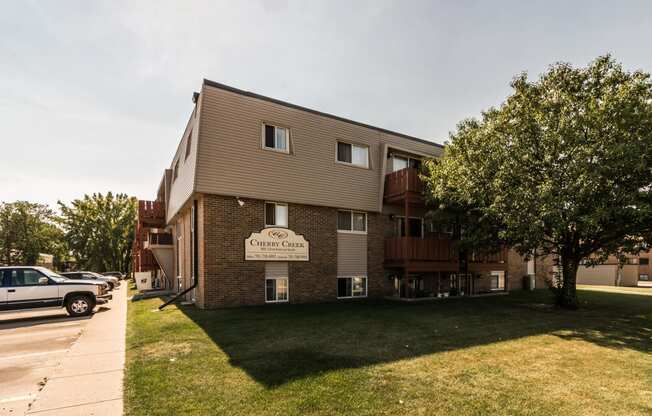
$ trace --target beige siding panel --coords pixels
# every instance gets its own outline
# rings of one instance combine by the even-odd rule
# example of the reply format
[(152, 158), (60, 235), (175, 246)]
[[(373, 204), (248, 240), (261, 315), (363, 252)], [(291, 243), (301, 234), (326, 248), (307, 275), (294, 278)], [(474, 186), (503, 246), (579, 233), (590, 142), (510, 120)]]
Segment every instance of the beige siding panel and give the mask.
[(338, 276), (352, 276), (367, 275), (367, 234), (337, 233), (337, 272)]
[(613, 265), (600, 265), (593, 267), (579, 266), (577, 274), (577, 284), (594, 285), (605, 285), (614, 286), (616, 277), (617, 266)]
[[(199, 141), (198, 130), (199, 120), (195, 112), (193, 112), (184, 132), (182, 139), (169, 168), (173, 170), (177, 160), (179, 160), (179, 171), (176, 179), (171, 179), (170, 188), (170, 193), (166, 212), (168, 224), (192, 194), (195, 184), (198, 142)], [(190, 153), (186, 159), (186, 149), (188, 138), (192, 132), (192, 136), (190, 149)]]
[[(202, 91), (202, 100), (200, 126), (200, 149), (196, 174), (196, 191), (261, 199), (372, 211), (377, 211), (381, 180), (381, 144), (387, 143), (435, 156), (442, 150), (436, 146), (392, 135), (370, 128), (364, 127), (297, 109), (205, 85)], [(369, 146), (370, 169), (366, 169), (335, 163), (337, 140)], [(262, 126), (264, 122), (290, 127), (290, 155), (262, 149)]]
[(638, 283), (639, 267), (638, 265), (623, 265), (621, 285), (624, 286), (637, 286)]
[(288, 278), (288, 262), (265, 262), (265, 278)]

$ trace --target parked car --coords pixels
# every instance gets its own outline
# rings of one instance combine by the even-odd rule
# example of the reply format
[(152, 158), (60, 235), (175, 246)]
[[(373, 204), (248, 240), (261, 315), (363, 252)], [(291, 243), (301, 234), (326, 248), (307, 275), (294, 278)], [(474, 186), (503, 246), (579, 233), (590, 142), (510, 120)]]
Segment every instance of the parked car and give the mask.
[(43, 267), (15, 266), (0, 267), (0, 310), (19, 310), (48, 307), (65, 307), (70, 316), (83, 316), (91, 314), (96, 305), (103, 304), (112, 298), (107, 283), (100, 281), (69, 279)]
[(121, 280), (124, 280), (125, 276), (123, 273), (116, 271), (110, 271), (102, 273), (103, 276), (112, 276), (117, 278)]
[(120, 282), (118, 278), (111, 276), (104, 276), (98, 273), (87, 271), (77, 271), (75, 272), (65, 272), (60, 274), (66, 277), (81, 280), (95, 280), (102, 281), (108, 283), (110, 290), (112, 290), (120, 285)]

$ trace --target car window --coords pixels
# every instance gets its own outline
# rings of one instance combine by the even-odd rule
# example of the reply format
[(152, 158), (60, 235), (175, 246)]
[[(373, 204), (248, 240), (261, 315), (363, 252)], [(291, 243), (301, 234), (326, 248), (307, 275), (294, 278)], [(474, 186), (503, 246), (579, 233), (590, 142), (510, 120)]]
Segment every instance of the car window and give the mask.
[(17, 269), (11, 271), (10, 282), (10, 286), (20, 286), (39, 285), (39, 279), (44, 276), (38, 272), (34, 270), (28, 269)]
[(83, 273), (82, 276), (84, 278), (88, 278), (93, 279), (96, 277), (92, 274), (88, 273)]

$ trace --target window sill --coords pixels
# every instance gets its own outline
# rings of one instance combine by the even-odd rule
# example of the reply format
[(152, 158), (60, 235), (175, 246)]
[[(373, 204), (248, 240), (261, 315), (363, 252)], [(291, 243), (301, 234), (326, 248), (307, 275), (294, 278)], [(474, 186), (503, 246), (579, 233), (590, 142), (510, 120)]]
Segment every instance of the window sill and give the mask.
[(363, 295), (359, 296), (348, 296), (342, 297), (338, 296), (337, 298), (338, 300), (343, 299), (362, 299), (367, 298), (367, 295)]
[(336, 162), (334, 163), (345, 166), (352, 167), (365, 170), (370, 170), (372, 169), (368, 166), (354, 164), (352, 163), (344, 162), (336, 160)]
[(286, 303), (290, 302), (288, 301), (290, 300), (284, 300), (270, 301), (266, 300), (265, 303), (268, 304)]
[(367, 231), (355, 231), (341, 230), (337, 230), (337, 233), (348, 234), (366, 235), (367, 235)]
[(289, 150), (284, 150), (263, 146), (262, 148), (263, 150), (277, 153), (284, 154), (290, 154)]

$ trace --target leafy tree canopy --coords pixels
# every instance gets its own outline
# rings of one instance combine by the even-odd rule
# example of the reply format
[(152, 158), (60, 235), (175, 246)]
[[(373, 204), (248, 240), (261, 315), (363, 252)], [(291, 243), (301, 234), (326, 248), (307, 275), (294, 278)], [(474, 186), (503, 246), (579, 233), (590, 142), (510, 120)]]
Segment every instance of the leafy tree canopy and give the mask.
[(137, 200), (124, 194), (113, 195), (110, 191), (105, 195), (98, 193), (91, 196), (85, 195), (83, 199), (75, 199), (69, 206), (59, 201), (61, 216), (60, 221), (65, 231), (65, 239), (81, 268), (101, 272), (114, 270), (124, 272), (128, 271), (137, 213)]
[(7, 203), (0, 203), (0, 263), (10, 265), (34, 265), (38, 262), (40, 253), (51, 254), (55, 256), (55, 264), (61, 262), (67, 255), (63, 239), (63, 231), (56, 225), (54, 212), (46, 205), (21, 201)]
[(581, 260), (598, 261), (611, 254), (637, 253), (652, 241), (652, 87), (649, 74), (640, 71), (628, 72), (608, 55), (597, 59), (584, 68), (575, 68), (565, 63), (556, 63), (536, 81), (530, 81), (526, 74), (517, 75), (511, 83), (513, 92), (501, 106), (484, 111), (481, 120), (469, 119), (462, 121), (446, 147), (443, 158), (428, 162), (426, 180), (430, 201), (443, 209), (469, 214), (475, 223), (462, 238), (473, 242), (491, 236), (513, 247), (522, 254), (552, 255), (558, 262), (562, 274), (552, 286), (560, 305), (572, 308), (577, 307), (576, 272)]

